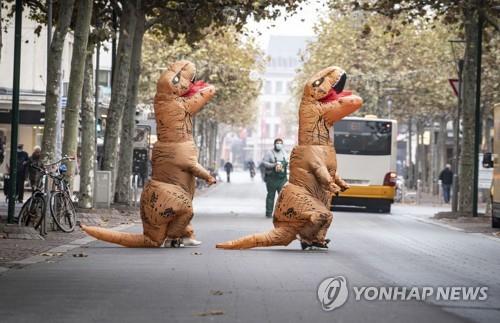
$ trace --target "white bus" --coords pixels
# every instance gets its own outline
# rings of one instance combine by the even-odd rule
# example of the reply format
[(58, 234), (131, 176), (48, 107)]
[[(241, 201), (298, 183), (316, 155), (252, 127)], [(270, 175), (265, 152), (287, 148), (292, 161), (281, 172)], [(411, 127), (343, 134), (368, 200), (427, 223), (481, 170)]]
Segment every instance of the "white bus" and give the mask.
[(379, 119), (374, 116), (366, 116), (365, 118), (357, 117), (346, 117), (333, 125), (333, 137), (337, 158), (338, 171), (341, 178), (352, 187), (333, 199), (333, 206), (350, 206), (363, 207), (371, 211), (389, 213), (395, 196), (396, 174), (396, 163), (397, 121), (387, 119)]

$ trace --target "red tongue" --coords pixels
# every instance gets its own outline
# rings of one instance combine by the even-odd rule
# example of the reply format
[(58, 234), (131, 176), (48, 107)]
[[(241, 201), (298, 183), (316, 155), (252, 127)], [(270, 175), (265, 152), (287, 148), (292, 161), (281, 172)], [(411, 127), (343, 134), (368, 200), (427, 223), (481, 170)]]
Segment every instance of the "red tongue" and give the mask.
[(200, 80), (191, 84), (191, 85), (188, 91), (183, 95), (181, 96), (185, 97), (189, 97), (195, 94), (202, 89), (207, 86), (208, 86), (208, 84), (201, 80)]
[(331, 89), (328, 94), (324, 97), (318, 100), (319, 101), (323, 103), (325, 103), (337, 100), (343, 97), (351, 95), (353, 93), (350, 91), (342, 91), (342, 92), (337, 94), (335, 91), (336, 90)]

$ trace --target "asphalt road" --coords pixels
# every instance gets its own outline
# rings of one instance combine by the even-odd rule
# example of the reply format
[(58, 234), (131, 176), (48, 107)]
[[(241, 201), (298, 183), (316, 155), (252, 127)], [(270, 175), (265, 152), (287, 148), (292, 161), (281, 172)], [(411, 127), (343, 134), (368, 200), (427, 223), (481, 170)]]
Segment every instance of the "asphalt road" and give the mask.
[[(271, 221), (264, 218), (264, 185), (259, 181), (252, 183), (246, 180), (246, 174), (236, 174), (234, 184), (223, 183), (196, 197), (194, 226), (203, 246), (196, 248), (168, 249), (130, 249), (99, 242), (94, 242), (47, 261), (7, 271), (0, 275), (0, 322), (319, 322), (497, 322), (500, 315), (500, 242), (480, 234), (470, 234), (422, 222), (407, 216), (410, 208), (398, 206), (391, 215), (356, 212), (337, 212), (328, 235), (332, 240), (332, 247), (327, 251), (301, 251), (297, 241), (286, 247), (235, 251), (214, 249), (215, 243), (271, 228)], [(380, 301), (356, 300), (353, 287), (408, 287), (450, 287), (457, 286), (488, 287), (488, 299), (483, 301), (436, 301), (432, 298), (425, 301)], [(323, 311), (316, 290), (324, 278), (343, 275), (348, 283), (349, 298), (343, 306), (332, 311)], [(82, 252), (88, 257), (72, 257)], [(139, 231), (141, 226), (135, 226), (130, 231)]]

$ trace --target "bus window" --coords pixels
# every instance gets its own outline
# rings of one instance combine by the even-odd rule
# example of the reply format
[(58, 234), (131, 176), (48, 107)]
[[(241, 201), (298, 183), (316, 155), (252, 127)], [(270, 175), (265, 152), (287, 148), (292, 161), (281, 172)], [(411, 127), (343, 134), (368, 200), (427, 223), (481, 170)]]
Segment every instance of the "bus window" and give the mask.
[(392, 123), (385, 121), (350, 120), (349, 120), (341, 120), (334, 125), (334, 144), (337, 154), (366, 155), (375, 155), (379, 156), (384, 155), (391, 155), (391, 143)]

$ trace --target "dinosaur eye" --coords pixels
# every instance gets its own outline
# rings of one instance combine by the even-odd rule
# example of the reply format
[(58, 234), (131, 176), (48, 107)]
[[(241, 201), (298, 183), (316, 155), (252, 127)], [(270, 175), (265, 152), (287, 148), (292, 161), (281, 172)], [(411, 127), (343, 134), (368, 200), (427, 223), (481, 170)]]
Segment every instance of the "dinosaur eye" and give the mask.
[(172, 80), (172, 82), (174, 85), (178, 83), (179, 83), (180, 79), (179, 75), (177, 74)]
[(312, 85), (313, 87), (317, 87), (323, 83), (324, 79), (324, 77), (321, 77), (321, 78), (313, 82)]

